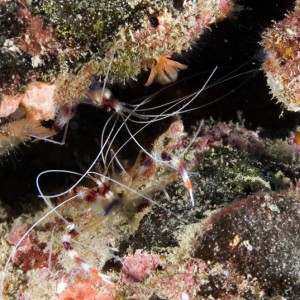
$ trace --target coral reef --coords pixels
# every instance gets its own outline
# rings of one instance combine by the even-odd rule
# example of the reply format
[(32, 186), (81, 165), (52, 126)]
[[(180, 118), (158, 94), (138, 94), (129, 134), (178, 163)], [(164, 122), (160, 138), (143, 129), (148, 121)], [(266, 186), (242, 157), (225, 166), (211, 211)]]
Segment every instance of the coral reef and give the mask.
[[(20, 25), (20, 33), (12, 33), (13, 28), (9, 28), (12, 32), (7, 36), (1, 50), (8, 55), (15, 55), (17, 58), (5, 60), (13, 64), (10, 68), (16, 68), (15, 61), (22, 58), (23, 52), (30, 56), (27, 60), (32, 62), (31, 72), (22, 72), (23, 82), (28, 83), (33, 80), (47, 79), (45, 72), (52, 73), (51, 81), (55, 80), (59, 72), (61, 74), (57, 80), (56, 92), (54, 98), (57, 103), (79, 101), (84, 92), (92, 81), (94, 76), (105, 76), (110, 60), (113, 60), (109, 76), (110, 81), (125, 81), (136, 78), (142, 67), (152, 66), (154, 61), (165, 55), (179, 54), (191, 48), (194, 41), (207, 26), (223, 18), (229, 13), (232, 5), (229, 1), (183, 1), (180, 9), (173, 7), (169, 1), (114, 1), (113, 3), (89, 1), (64, 1), (63, 5), (60, 1), (33, 1), (29, 5), (25, 1), (14, 3), (10, 1), (1, 5), (3, 20), (11, 13)], [(12, 89), (11, 82), (2, 81), (1, 86), (5, 95), (4, 85), (9, 84)], [(40, 68), (45, 64), (51, 64), (55, 68)], [(17, 26), (14, 22), (11, 26)]]
[(276, 98), (278, 102), (282, 103), (286, 109), (296, 112), (300, 110), (300, 92), (299, 87), (300, 83), (299, 60), (299, 54), (300, 48), (299, 44), (300, 30), (300, 0), (296, 1), (294, 11), (287, 15), (283, 20), (272, 25), (273, 26), (263, 33), (263, 38), (262, 42), (266, 56), (265, 62), (263, 63), (262, 67), (267, 77), (269, 87), (274, 98)]
[[(289, 187), (299, 176), (299, 158), (293, 146), (289, 144), (289, 140), (262, 138), (261, 133), (248, 130), (241, 124), (207, 121), (184, 156), (183, 163), (193, 172), (191, 176), (196, 202), (193, 208), (189, 202), (187, 192), (178, 176), (173, 176), (170, 166), (157, 163), (147, 176), (138, 177), (136, 182), (127, 183), (125, 173), (114, 177), (141, 192), (154, 195), (153, 200), (155, 204), (151, 206), (144, 200), (114, 183), (110, 189), (119, 195), (123, 194), (123, 202), (106, 217), (101, 217), (90, 209), (90, 203), (81, 201), (80, 196), (60, 208), (59, 213), (79, 226), (79, 236), (72, 242), (80, 256), (99, 269), (105, 269), (115, 284), (110, 285), (88, 275), (71, 260), (62, 246), (61, 238), (65, 231), (65, 224), (56, 215), (47, 218), (43, 225), (38, 225), (18, 249), (13, 258), (13, 270), (7, 271), (6, 292), (9, 296), (19, 284), (19, 277), (13, 274), (22, 269), (27, 278), (20, 289), (23, 299), (31, 299), (39, 295), (40, 299), (112, 299), (154, 299), (206, 299), (210, 297), (231, 299), (251, 297), (257, 299), (279, 295), (298, 295), (297, 255), (299, 223), (299, 196), (297, 192), (276, 193), (271, 191)], [(182, 122), (177, 120), (154, 142), (155, 152), (165, 149), (167, 140), (177, 155), (186, 147), (189, 139), (183, 128)], [(15, 221), (6, 241), (13, 244), (28, 226), (20, 226), (20, 221)], [(164, 194), (155, 183), (160, 179), (164, 184), (170, 199), (166, 202)], [(27, 222), (39, 220), (46, 212), (42, 211), (33, 218), (27, 218)], [(36, 286), (35, 282), (42, 276), (46, 276), (46, 282)], [(181, 139), (168, 140), (174, 135), (174, 131), (180, 133)], [(223, 207), (238, 197), (246, 198)], [(252, 196), (246, 196), (260, 191), (266, 191)], [(286, 257), (290, 258), (290, 263), (286, 263)], [(279, 154), (286, 151), (284, 158)], [(264, 241), (267, 236), (270, 241)], [(117, 247), (119, 252), (113, 252)]]
[[(119, 300), (123, 299), (176, 300), (219, 299), (296, 300), (300, 298), (299, 281), (300, 150), (299, 117), (297, 112), (282, 111), (282, 107), (271, 100), (265, 78), (258, 61), (270, 58), (283, 78), (296, 58), (297, 43), (292, 38), (297, 22), (298, 1), (289, 0), (267, 1), (187, 0), (162, 1), (24, 0), (0, 2), (0, 83), (1, 87), (0, 172), (0, 299), (50, 299), (69, 300), (90, 299)], [(52, 139), (68, 122), (68, 132)], [(259, 44), (262, 27), (271, 28), (264, 33), (263, 44)], [(29, 147), (22, 144), (33, 139), (40, 140)], [(176, 81), (180, 70), (184, 70), (184, 80)], [(292, 82), (286, 93), (296, 94)], [(101, 85), (107, 73), (108, 77), (105, 90)], [(157, 92), (159, 84), (172, 83)], [(266, 58), (260, 56), (265, 46)], [(50, 137), (54, 143), (42, 142)], [(59, 146), (61, 138), (66, 145)]]
[[(211, 24), (221, 20), (229, 14), (233, 5), (232, 1), (209, 0), (193, 1), (183, 1), (178, 9), (169, 1), (99, 1), (87, 0), (83, 1), (71, 0), (62, 2), (58, 0), (30, 1), (20, 1), (0, 2), (1, 28), (7, 30), (2, 42), (0, 52), (1, 59), (0, 70), (3, 75), (0, 79), (1, 100), (0, 105), (0, 117), (4, 119), (20, 108), (28, 121), (39, 123), (39, 121), (53, 119), (59, 108), (64, 105), (73, 106), (86, 100), (86, 92), (95, 79), (102, 78), (109, 72), (108, 81), (125, 83), (131, 80), (136, 80), (142, 69), (152, 69), (146, 85), (150, 85), (155, 80), (164, 85), (177, 80), (179, 70), (187, 69), (187, 66), (171, 59), (171, 55), (178, 55), (192, 48), (194, 42)], [(4, 21), (9, 17), (13, 18), (12, 23)], [(36, 136), (35, 131), (28, 135)]]

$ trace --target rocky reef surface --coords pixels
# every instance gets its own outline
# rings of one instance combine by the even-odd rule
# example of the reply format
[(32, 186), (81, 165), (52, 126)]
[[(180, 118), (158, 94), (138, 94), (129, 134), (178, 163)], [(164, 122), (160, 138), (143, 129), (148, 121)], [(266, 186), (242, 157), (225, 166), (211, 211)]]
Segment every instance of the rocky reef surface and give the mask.
[[(0, 1), (1, 45), (1, 94), (0, 110), (6, 108), (4, 100), (17, 99), (20, 88), (38, 80), (47, 84), (49, 95), (70, 96), (81, 104), (70, 123), (65, 146), (38, 140), (29, 144), (21, 144), (1, 157), (0, 180), (0, 260), (2, 299), (108, 299), (266, 299), (300, 299), (300, 219), (299, 119), (296, 96), (298, 84), (284, 76), (296, 65), (298, 43), (296, 37), (298, 2), (290, 1), (234, 1), (214, 1), (224, 9), (220, 16), (208, 17), (208, 24), (220, 21), (202, 32), (200, 40), (195, 39), (200, 29), (190, 37), (170, 29), (162, 47), (155, 48), (157, 52), (152, 58), (168, 55), (190, 68), (181, 72), (178, 82), (163, 89), (156, 83), (149, 87), (144, 86), (149, 73), (141, 73), (141, 61), (134, 62), (137, 49), (142, 61), (150, 54), (142, 47), (132, 48), (129, 65), (121, 63), (123, 45), (118, 44), (113, 50), (115, 32), (122, 29), (125, 35), (136, 32), (145, 21), (153, 29), (172, 13), (177, 25), (185, 20), (189, 5), (196, 2), (204, 5), (207, 1), (119, 1), (105, 6), (103, 1), (65, 1), (59, 10), (61, 1)], [(95, 75), (103, 75), (112, 55), (112, 51), (118, 51), (108, 87), (117, 99), (132, 106), (158, 91), (143, 108), (158, 107), (152, 113), (163, 116), (164, 112), (162, 105), (200, 90), (208, 77), (212, 77), (205, 89), (197, 97), (184, 99), (182, 105), (193, 99), (186, 108), (173, 107), (174, 115), (156, 122), (138, 119), (124, 127), (122, 118), (116, 120), (114, 127), (120, 131), (116, 139), (101, 135), (112, 112), (81, 103), (81, 95)], [(127, 172), (115, 161), (114, 168), (105, 173), (104, 166), (109, 160), (103, 156), (92, 170), (107, 176), (106, 185), (99, 187), (100, 174), (92, 173), (65, 195), (52, 200), (52, 206), (69, 201), (42, 220), (50, 211), (38, 195), (36, 180), (39, 173), (48, 170), (69, 170), (82, 174), (93, 163), (103, 139), (112, 140), (107, 156), (113, 155), (129, 137), (128, 131), (135, 134), (136, 141), (128, 142), (116, 156)], [(79, 177), (75, 174), (55, 172), (43, 175), (38, 183), (45, 195), (53, 195), (67, 190)], [(284, 105), (272, 101), (268, 86), (271, 76), (278, 80), (277, 73), (286, 81), (284, 100), (272, 92)], [(53, 123), (42, 113), (34, 129), (27, 129), (27, 121), (17, 127), (47, 135)], [(107, 190), (113, 194), (115, 201), (111, 207), (93, 205), (94, 195)], [(7, 137), (12, 141), (8, 125), (21, 119), (18, 113), (3, 117), (2, 140)], [(105, 67), (89, 73), (85, 82), (78, 74), (92, 62)], [(84, 272), (80, 259), (109, 277), (108, 281), (90, 272)], [(77, 94), (69, 91), (73, 83), (83, 83)], [(186, 46), (173, 40), (168, 44), (170, 37), (188, 39)], [(125, 77), (118, 72), (120, 66), (125, 66), (127, 85), (123, 85)], [(193, 206), (188, 182), (185, 176), (190, 179), (195, 203)], [(59, 142), (64, 135), (61, 131), (54, 139)], [(23, 236), (35, 222), (39, 222), (28, 234)], [(106, 37), (98, 45), (98, 34)], [(137, 134), (142, 122), (148, 125)], [(57, 88), (63, 82), (67, 84), (57, 93)], [(144, 147), (146, 154), (139, 154), (140, 146)], [(76, 230), (68, 228), (68, 224), (75, 224)], [(25, 142), (33, 139), (28, 134)], [(69, 250), (75, 250), (79, 259)], [(20, 102), (15, 106), (24, 109)], [(35, 118), (27, 113), (26, 118)], [(6, 264), (10, 253), (11, 261)]]
[[(192, 206), (181, 179), (169, 166), (157, 164), (151, 174), (141, 176), (134, 182), (128, 183), (128, 175), (118, 174), (118, 181), (136, 190), (153, 196), (154, 205), (115, 183), (111, 183), (114, 194), (122, 194), (123, 200), (108, 216), (102, 217), (90, 209), (90, 205), (78, 199), (63, 206), (59, 211), (65, 218), (78, 226), (80, 234), (73, 243), (80, 256), (95, 267), (106, 271), (114, 283), (108, 284), (89, 276), (72, 261), (62, 246), (61, 238), (65, 231), (65, 226), (54, 213), (35, 227), (13, 254), (12, 263), (6, 271), (6, 289), (10, 298), (17, 294), (23, 299), (56, 299), (163, 299), (208, 299), (212, 297), (216, 299), (277, 299), (281, 297), (296, 300), (299, 296), (299, 268), (300, 258), (297, 250), (299, 246), (299, 215), (300, 209), (298, 180), (300, 169), (298, 152), (288, 140), (263, 138), (260, 133), (246, 129), (242, 124), (209, 121), (205, 123), (199, 134), (182, 159), (190, 172), (196, 204)], [(16, 219), (3, 242), (3, 249), (9, 249), (11, 244), (15, 245), (33, 223), (37, 221), (50, 210), (46, 209), (32, 216), (21, 215)], [(156, 138), (157, 150), (165, 144), (166, 134)], [(164, 184), (167, 190), (159, 192), (157, 183)], [(184, 149), (182, 145), (172, 154), (177, 155)], [(43, 283), (36, 284), (43, 277)]]

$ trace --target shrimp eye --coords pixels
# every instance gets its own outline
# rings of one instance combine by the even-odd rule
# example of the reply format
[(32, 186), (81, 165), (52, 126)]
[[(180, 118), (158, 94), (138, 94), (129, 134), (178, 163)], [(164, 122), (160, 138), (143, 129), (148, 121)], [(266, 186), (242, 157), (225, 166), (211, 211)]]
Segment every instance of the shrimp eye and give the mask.
[(159, 21), (157, 17), (153, 16), (151, 17), (150, 18), (150, 22), (151, 26), (155, 28), (159, 26)]

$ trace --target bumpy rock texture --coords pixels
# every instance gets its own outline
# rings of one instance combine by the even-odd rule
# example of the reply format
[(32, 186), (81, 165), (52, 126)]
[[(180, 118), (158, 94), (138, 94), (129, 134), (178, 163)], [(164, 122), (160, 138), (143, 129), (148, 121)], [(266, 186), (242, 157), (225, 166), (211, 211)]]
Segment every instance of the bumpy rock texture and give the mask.
[[(83, 1), (71, 0), (64, 1), (54, 0), (44, 0), (42, 1), (6, 1), (0, 4), (1, 14), (1, 27), (3, 31), (1, 51), (3, 57), (1, 65), (1, 80), (0, 85), (3, 93), (16, 93), (21, 84), (26, 84), (32, 80), (53, 81), (58, 77), (56, 101), (73, 102), (77, 100), (75, 95), (71, 95), (71, 84), (79, 99), (82, 90), (87, 88), (95, 76), (105, 76), (110, 61), (113, 59), (108, 81), (124, 82), (132, 79), (136, 79), (142, 68), (151, 68), (153, 61), (165, 55), (171, 56), (189, 50), (196, 39), (209, 25), (226, 17), (232, 9), (232, 1), (203, 1), (180, 1), (178, 5), (172, 1), (99, 1), (87, 0)], [(70, 90), (67, 94), (66, 88)]]
[(238, 270), (246, 278), (256, 278), (269, 296), (281, 295), (291, 299), (296, 299), (300, 297), (299, 280), (300, 257), (298, 250), (300, 241), (299, 234), (300, 226), (299, 220), (300, 204), (298, 196), (293, 200), (293, 195), (270, 193), (256, 194), (242, 200), (237, 201), (216, 213), (208, 222), (204, 230), (204, 234), (196, 241), (194, 256), (206, 260), (228, 264)]
[[(255, 299), (260, 300), (299, 299), (299, 194), (300, 180), (298, 114), (285, 111), (280, 119), (282, 107), (271, 101), (264, 75), (257, 70), (259, 63), (252, 64), (253, 57), (263, 60), (263, 49), (259, 45), (262, 26), (269, 28), (273, 19), (279, 24), (287, 12), (294, 10), (294, 1), (250, 1), (235, 2), (234, 16), (203, 32), (199, 43), (194, 38), (194, 34), (202, 33), (200, 26), (192, 35), (178, 34), (176, 27), (159, 36), (164, 42), (154, 49), (159, 57), (176, 44), (179, 53), (192, 41), (193, 51), (185, 55), (182, 62), (189, 65), (189, 70), (181, 73), (185, 80), (162, 91), (141, 108), (159, 106), (191, 92), (199, 90), (211, 72), (197, 73), (219, 66), (211, 81), (211, 86), (184, 109), (201, 107), (179, 117), (150, 124), (136, 136), (138, 142), (157, 158), (178, 156), (184, 165), (192, 182), (195, 201), (194, 207), (181, 177), (168, 161), (153, 164), (145, 171), (138, 173), (146, 164), (147, 154), (137, 159), (140, 150), (136, 143), (129, 143), (117, 156), (129, 174), (120, 171), (117, 162), (108, 176), (151, 198), (151, 203), (125, 187), (111, 182), (110, 188), (119, 203), (105, 218), (86, 201), (78, 197), (59, 209), (59, 213), (70, 223), (74, 223), (79, 232), (78, 236), (70, 240), (71, 245), (86, 262), (110, 277), (115, 285), (110, 285), (84, 272), (80, 266), (70, 258), (62, 239), (67, 232), (66, 225), (57, 215), (52, 214), (32, 230), (15, 252), (5, 272), (3, 299), (103, 299), (109, 300), (132, 299)], [(79, 98), (95, 70), (82, 77), (94, 62), (97, 67), (104, 65), (96, 71), (103, 75), (111, 58), (116, 30), (122, 28), (125, 35), (130, 34), (128, 45), (132, 47), (137, 30), (157, 30), (162, 23), (167, 29), (170, 12), (179, 31), (191, 18), (184, 19), (195, 1), (115, 1), (116, 6), (108, 5), (104, 9), (100, 0), (97, 7), (93, 1), (0, 1), (0, 24), (8, 30), (1, 31), (0, 42), (6, 58), (0, 63), (6, 72), (0, 74), (4, 96), (0, 108), (9, 116), (16, 108), (34, 104), (27, 95), (34, 94), (46, 96), (42, 88), (49, 88), (47, 95), (73, 100)], [(0, 175), (0, 266), (1, 272), (12, 248), (31, 225), (49, 211), (37, 196), (35, 181), (37, 174), (48, 169), (70, 169), (81, 173), (90, 166), (98, 152), (104, 125), (112, 113), (82, 104), (71, 121), (65, 147), (39, 141), (29, 147), (22, 145), (1, 160)], [(50, 124), (35, 122), (34, 128), (28, 128), (28, 120), (39, 116), (36, 110), (23, 124), (18, 111), (13, 116), (5, 117), (0, 138), (7, 143), (4, 148), (10, 148), (11, 143), (18, 143), (12, 133), (18, 130), (26, 142), (30, 137), (27, 130), (34, 130), (46, 136)], [(155, 85), (145, 89), (146, 78), (140, 77), (138, 82), (125, 88), (118, 85), (110, 86), (117, 99), (135, 104), (141, 100), (134, 100), (156, 91)], [(65, 190), (78, 178), (69, 174), (49, 174), (41, 178), (40, 183), (43, 193), (52, 195)], [(123, 43), (116, 45), (112, 70), (113, 80), (122, 82), (124, 78), (117, 71), (124, 61)], [(84, 185), (52, 203), (57, 204), (81, 191), (92, 191), (85, 200), (93, 198), (96, 182), (87, 178), (80, 184)], [(116, 151), (129, 136), (124, 127), (110, 148)], [(115, 23), (97, 15), (101, 9), (108, 11), (115, 9)], [(136, 65), (131, 56), (126, 79), (142, 70), (130, 68)], [(252, 61), (237, 71), (244, 74), (233, 78), (231, 71), (250, 59)], [(51, 108), (43, 107), (42, 113), (53, 112), (54, 102), (44, 100)], [(127, 123), (132, 133), (144, 124)], [(139, 14), (149, 10), (149, 2), (155, 7), (145, 18)], [(197, 137), (193, 137), (201, 119), (205, 119)], [(43, 83), (32, 86), (28, 83), (38, 78)], [(107, 36), (97, 45), (97, 34)], [(83, 84), (77, 93), (69, 92), (79, 84)], [(162, 113), (165, 107), (158, 107), (153, 113)], [(154, 50), (143, 48), (142, 56)], [(229, 74), (229, 81), (218, 80)], [(219, 1), (219, 5), (229, 5), (228, 1)], [(116, 121), (116, 130), (124, 123)], [(101, 172), (101, 162), (94, 170)], [(196, 1), (200, 3), (218, 3), (211, 1)], [(187, 44), (177, 43), (178, 37)], [(147, 27), (138, 28), (144, 21)], [(124, 4), (123, 12), (117, 8)], [(49, 117), (41, 114), (43, 121)], [(86, 17), (83, 23), (80, 13)], [(166, 43), (171, 38), (173, 45)]]

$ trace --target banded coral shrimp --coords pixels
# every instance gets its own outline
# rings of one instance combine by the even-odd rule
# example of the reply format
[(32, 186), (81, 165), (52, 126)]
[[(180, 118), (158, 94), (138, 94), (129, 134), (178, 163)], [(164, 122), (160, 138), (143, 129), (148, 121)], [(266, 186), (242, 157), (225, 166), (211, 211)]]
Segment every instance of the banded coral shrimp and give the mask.
[[(104, 179), (111, 182), (109, 186), (115, 195), (122, 194), (126, 194), (126, 198), (130, 198), (130, 204), (134, 203), (133, 198), (141, 197), (153, 204), (159, 205), (153, 202), (152, 198), (146, 195), (151, 193), (156, 189), (162, 189), (159, 185), (154, 183), (154, 187), (150, 188), (138, 182), (141, 178), (144, 172), (139, 170), (145, 167), (147, 172), (147, 165), (146, 161), (138, 168), (139, 172), (137, 180), (132, 183), (128, 183), (122, 174), (118, 179), (118, 175), (109, 173), (110, 166), (116, 162), (117, 153), (121, 150), (121, 146), (110, 158), (109, 154), (111, 149), (113, 149), (113, 143), (122, 126), (129, 132), (130, 138), (135, 140), (136, 145), (144, 149), (146, 155), (156, 163), (162, 163), (170, 167), (170, 159), (157, 158), (151, 151), (147, 151), (136, 138), (137, 132), (132, 132), (127, 123), (131, 121), (142, 125), (141, 130), (145, 129), (150, 124), (181, 113), (189, 111), (187, 107), (195, 98), (206, 87), (208, 82), (214, 73), (213, 71), (206, 82), (199, 91), (191, 96), (181, 98), (177, 101), (172, 102), (155, 107), (155, 109), (168, 106), (160, 115), (148, 115), (149, 120), (141, 119), (136, 119), (130, 112), (125, 116), (118, 116), (123, 119), (121, 125), (117, 126), (117, 122), (116, 113), (113, 113), (109, 118), (105, 126), (102, 131), (100, 150), (94, 164), (100, 159), (104, 171), (100, 172), (92, 172), (92, 164), (84, 174), (77, 174), (80, 178), (72, 187), (62, 193), (54, 195), (45, 195), (40, 188), (40, 194), (49, 207), (50, 211), (43, 217), (42, 217), (31, 227), (28, 230), (17, 243), (14, 250), (11, 254), (11, 259), (19, 246), (33, 230), (36, 226), (40, 226), (43, 221), (47, 219), (48, 226), (52, 229), (44, 234), (50, 239), (51, 234), (61, 236), (60, 231), (66, 231), (64, 223), (70, 224), (85, 223), (86, 227), (92, 229), (92, 235), (101, 235), (98, 231), (103, 231), (106, 223), (108, 224), (105, 229), (109, 228), (108, 232), (115, 238), (116, 234), (115, 230), (123, 232), (120, 234), (125, 240), (128, 235), (128, 227), (133, 227), (133, 223), (137, 223), (143, 214), (131, 214), (137, 210), (126, 207), (126, 214), (122, 209), (122, 219), (119, 215), (116, 217), (113, 210), (110, 217), (104, 218), (102, 222), (99, 222), (99, 216), (94, 214), (90, 209), (90, 205), (81, 201), (76, 201), (76, 207), (72, 204), (68, 205), (74, 198), (80, 198), (80, 192), (83, 198), (87, 199), (84, 188), (79, 189), (75, 187), (86, 177), (92, 177), (92, 181), (99, 186), (105, 183)], [(88, 257), (92, 261), (91, 265), (97, 266), (100, 271), (107, 257), (115, 257), (108, 253), (106, 257), (105, 250), (100, 254), (97, 252), (93, 258), (91, 247), (95, 249), (98, 242), (94, 241), (94, 247), (91, 239), (88, 247), (85, 240), (82, 245), (72, 239), (69, 244), (74, 244), (74, 248), (81, 247), (85, 248), (84, 252), (79, 254), (79, 257)], [(69, 247), (67, 238), (63, 237), (52, 243), (52, 257), (55, 257), (55, 250), (63, 244), (67, 245), (65, 248), (67, 253)], [(52, 205), (49, 199), (59, 197), (70, 192), (76, 194), (54, 207)], [(179, 143), (179, 153), (173, 157), (182, 158), (187, 150), (193, 142), (193, 137), (189, 143)], [(52, 172), (72, 174), (70, 171), (56, 170), (42, 172), (37, 179), (37, 184), (38, 188), (40, 177)], [(133, 105), (133, 111), (140, 113), (145, 111), (139, 109), (142, 104)], [(106, 214), (110, 211), (110, 207), (103, 207), (101, 202), (98, 207)], [(48, 217), (52, 214), (57, 216), (56, 217), (63, 220), (63, 223), (55, 219), (50, 222)], [(124, 226), (125, 220), (132, 219), (130, 226)], [(170, 171), (166, 171), (166, 179), (173, 180), (170, 175)], [(98, 225), (91, 220), (90, 216), (96, 217)], [(80, 230), (80, 236), (84, 241), (84, 230)], [(104, 281), (109, 279), (102, 274), (98, 274)], [(69, 231), (76, 232), (77, 228), (69, 227)], [(113, 251), (115, 248), (114, 242), (111, 241), (111, 247)], [(68, 265), (74, 263), (68, 258)], [(89, 221), (83, 221), (87, 216), (89, 217)], [(152, 98), (150, 98), (141, 103), (144, 104)], [(179, 109), (172, 105), (181, 105)], [(196, 138), (199, 131), (200, 126), (195, 134)], [(52, 284), (58, 282), (52, 278)], [(159, 147), (160, 154), (162, 154), (161, 145)], [(64, 282), (61, 282), (59, 288), (63, 286)], [(52, 285), (52, 290), (58, 288)], [(31, 286), (34, 285), (34, 282), (30, 282)], [(179, 134), (185, 134), (179, 130)], [(10, 262), (8, 259), (6, 268)], [(55, 275), (50, 274), (48, 278)], [(106, 236), (106, 240), (111, 239)], [(57, 275), (60, 279), (62, 275)], [(90, 187), (89, 191), (94, 190)], [(142, 181), (145, 183), (145, 177)], [(128, 193), (123, 191), (127, 189)], [(101, 262), (98, 261), (101, 256)], [(61, 211), (57, 211), (60, 207)], [(110, 248), (104, 247), (106, 250)], [(111, 222), (116, 224), (111, 225)], [(159, 206), (161, 209), (165, 208)], [(69, 283), (67, 279), (65, 282)], [(167, 184), (165, 181), (163, 184)], [(99, 212), (99, 209), (95, 211)]]

